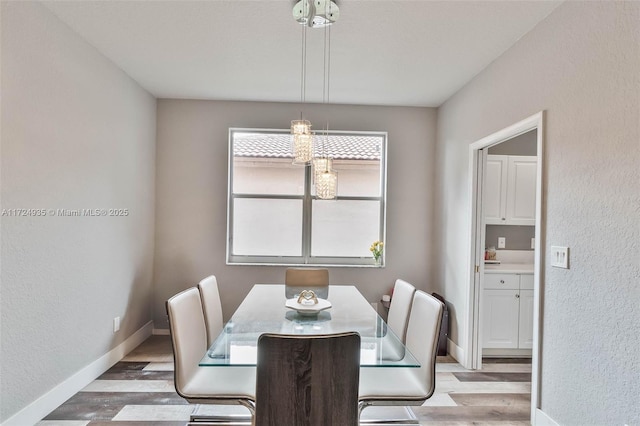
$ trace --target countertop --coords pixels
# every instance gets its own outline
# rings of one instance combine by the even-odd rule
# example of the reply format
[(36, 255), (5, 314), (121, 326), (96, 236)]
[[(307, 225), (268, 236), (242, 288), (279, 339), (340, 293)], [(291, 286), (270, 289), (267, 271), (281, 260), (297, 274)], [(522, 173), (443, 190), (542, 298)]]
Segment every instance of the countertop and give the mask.
[(518, 263), (501, 263), (499, 264), (485, 264), (484, 269), (485, 273), (494, 274), (502, 273), (521, 274), (534, 274), (534, 264)]

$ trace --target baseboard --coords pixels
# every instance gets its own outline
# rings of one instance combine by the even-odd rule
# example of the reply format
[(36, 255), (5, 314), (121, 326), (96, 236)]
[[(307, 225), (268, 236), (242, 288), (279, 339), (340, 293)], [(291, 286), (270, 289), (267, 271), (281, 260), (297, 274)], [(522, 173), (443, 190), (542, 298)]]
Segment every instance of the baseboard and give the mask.
[(170, 330), (168, 329), (158, 329), (154, 328), (152, 331), (152, 334), (155, 335), (170, 335)]
[(464, 350), (457, 345), (451, 340), (447, 338), (447, 350), (450, 355), (457, 361), (462, 365), (464, 365)]
[(80, 370), (46, 393), (5, 421), (1, 426), (17, 426), (34, 425), (51, 412), (106, 371), (117, 362), (151, 335), (154, 323), (150, 321), (120, 344), (99, 358)]
[(532, 423), (534, 426), (558, 426), (560, 425), (540, 409), (536, 408), (534, 417), (535, 416)]

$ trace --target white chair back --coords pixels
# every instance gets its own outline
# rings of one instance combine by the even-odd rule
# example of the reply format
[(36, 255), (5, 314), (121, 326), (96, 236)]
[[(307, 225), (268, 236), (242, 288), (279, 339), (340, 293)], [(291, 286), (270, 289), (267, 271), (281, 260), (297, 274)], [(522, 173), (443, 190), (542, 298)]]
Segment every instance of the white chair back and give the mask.
[(207, 338), (207, 347), (210, 347), (214, 341), (221, 332), (223, 327), (223, 318), (221, 302), (216, 277), (212, 275), (202, 280), (201, 280), (198, 286), (202, 303), (202, 308), (204, 315)]
[(193, 287), (174, 295), (165, 303), (169, 320), (170, 330), (174, 355), (175, 383), (176, 391), (182, 395), (185, 387), (197, 371), (199, 362), (207, 349), (206, 344), (206, 332), (200, 294), (197, 288)]
[(397, 279), (394, 287), (392, 300), (388, 311), (387, 324), (403, 343), (405, 343), (407, 326), (414, 294), (416, 290), (414, 286), (403, 280)]
[(435, 389), (435, 370), (438, 339), (444, 308), (443, 303), (434, 297), (419, 290), (414, 294), (410, 317), (407, 328), (406, 343), (407, 347), (420, 363), (419, 380), (425, 387), (424, 391), (428, 398), (432, 395)]

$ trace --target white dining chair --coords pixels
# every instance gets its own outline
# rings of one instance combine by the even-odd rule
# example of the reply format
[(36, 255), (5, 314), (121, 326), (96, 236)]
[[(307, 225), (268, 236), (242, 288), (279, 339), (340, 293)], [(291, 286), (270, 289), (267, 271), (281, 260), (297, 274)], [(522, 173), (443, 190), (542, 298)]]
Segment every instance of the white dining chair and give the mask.
[(397, 279), (394, 286), (393, 293), (387, 317), (387, 324), (401, 341), (405, 344), (407, 326), (414, 294), (416, 290), (414, 286), (407, 282), (401, 279)]
[(165, 303), (169, 321), (174, 360), (174, 383), (176, 392), (190, 403), (203, 404), (242, 405), (248, 408), (253, 415), (254, 410), (256, 367), (200, 367), (199, 362), (207, 350), (205, 324), (200, 295), (198, 288), (192, 287), (173, 296)]
[(360, 412), (366, 407), (376, 405), (399, 405), (403, 406), (420, 405), (433, 395), (435, 388), (435, 369), (438, 337), (443, 314), (443, 303), (434, 297), (418, 290), (414, 295), (407, 328), (406, 339), (406, 345), (409, 350), (416, 358), (421, 366), (416, 368), (381, 367), (377, 368), (362, 368), (360, 376), (359, 398)]
[(200, 293), (202, 304), (202, 308), (204, 315), (207, 338), (207, 347), (210, 347), (214, 341), (221, 332), (223, 327), (223, 315), (217, 280), (215, 276), (211, 275), (200, 281), (198, 285), (198, 289)]

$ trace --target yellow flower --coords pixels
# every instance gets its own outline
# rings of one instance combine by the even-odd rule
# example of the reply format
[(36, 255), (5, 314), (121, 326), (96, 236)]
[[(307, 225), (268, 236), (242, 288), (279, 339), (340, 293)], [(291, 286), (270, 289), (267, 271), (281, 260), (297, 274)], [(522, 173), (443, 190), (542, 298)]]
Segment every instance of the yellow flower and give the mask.
[(384, 243), (378, 240), (373, 242), (369, 249), (372, 253), (374, 258), (377, 260), (382, 256), (382, 254)]

